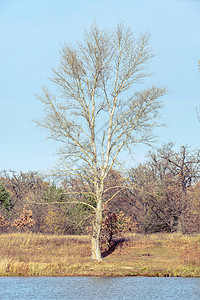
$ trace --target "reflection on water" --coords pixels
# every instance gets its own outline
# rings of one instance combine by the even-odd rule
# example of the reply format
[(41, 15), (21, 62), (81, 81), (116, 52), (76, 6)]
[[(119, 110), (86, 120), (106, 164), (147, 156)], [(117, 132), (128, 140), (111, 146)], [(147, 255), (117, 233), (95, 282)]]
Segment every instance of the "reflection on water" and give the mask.
[(123, 278), (115, 277), (110, 278), (84, 277), (0, 277), (0, 300), (21, 299), (31, 300), (34, 299), (40, 300), (63, 299), (85, 299), (89, 300), (102, 299), (104, 300), (109, 299), (136, 299), (140, 300), (151, 299), (175, 299), (179, 300), (186, 299), (190, 300), (195, 299), (200, 299), (200, 278), (167, 278), (133, 277), (127, 277)]

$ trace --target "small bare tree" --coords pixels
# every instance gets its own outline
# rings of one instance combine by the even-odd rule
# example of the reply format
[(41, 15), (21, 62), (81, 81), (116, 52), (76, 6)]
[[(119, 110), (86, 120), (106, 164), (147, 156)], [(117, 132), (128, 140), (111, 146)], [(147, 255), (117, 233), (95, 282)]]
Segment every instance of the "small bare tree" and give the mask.
[(92, 258), (101, 261), (101, 255), (99, 242), (102, 219), (102, 211), (104, 207), (104, 183), (109, 172), (118, 161), (119, 154), (125, 150), (131, 150), (133, 146), (139, 143), (151, 143), (153, 136), (152, 129), (160, 124), (158, 120), (159, 111), (162, 106), (161, 97), (166, 94), (166, 89), (154, 86), (134, 93), (133, 88), (147, 76), (147, 64), (153, 56), (149, 44), (149, 35), (140, 35), (139, 38), (134, 38), (131, 29), (120, 25), (113, 31), (99, 29), (97, 25), (92, 25), (89, 31), (85, 32), (83, 41), (76, 46), (64, 45), (60, 53), (61, 57), (60, 66), (54, 70), (51, 80), (55, 88), (53, 93), (44, 87), (42, 95), (38, 97), (44, 106), (45, 118), (41, 121), (37, 121), (38, 125), (46, 129), (49, 133), (48, 137), (60, 144), (59, 152), (61, 163), (67, 173), (80, 174), (80, 169), (84, 170), (83, 177), (86, 172), (93, 186), (93, 194), (96, 204), (92, 207), (95, 216), (93, 224), (92, 245)]

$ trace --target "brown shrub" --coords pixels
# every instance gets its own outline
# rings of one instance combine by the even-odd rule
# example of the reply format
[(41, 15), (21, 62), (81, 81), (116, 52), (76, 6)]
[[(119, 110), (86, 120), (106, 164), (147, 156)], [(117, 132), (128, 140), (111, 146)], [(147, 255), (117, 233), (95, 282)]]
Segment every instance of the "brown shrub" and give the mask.
[(12, 226), (16, 228), (21, 231), (26, 231), (30, 230), (33, 226), (35, 222), (33, 219), (32, 212), (31, 210), (28, 210), (26, 206), (23, 209), (22, 213), (20, 214), (20, 218), (14, 220)]
[(102, 224), (101, 233), (101, 247), (103, 251), (107, 251), (108, 250), (112, 247), (113, 243), (113, 238), (117, 236), (121, 238), (121, 235), (125, 233), (132, 232), (132, 233), (137, 232), (137, 226), (136, 222), (133, 221), (131, 217), (127, 217), (123, 212), (116, 213), (109, 210), (105, 210), (104, 213)]

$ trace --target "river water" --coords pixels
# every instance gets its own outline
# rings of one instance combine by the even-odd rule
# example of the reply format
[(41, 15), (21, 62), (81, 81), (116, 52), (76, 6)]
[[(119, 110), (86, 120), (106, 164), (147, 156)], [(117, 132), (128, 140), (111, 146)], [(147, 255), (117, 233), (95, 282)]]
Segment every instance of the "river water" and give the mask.
[(196, 299), (200, 300), (200, 278), (167, 278), (145, 277), (114, 277), (110, 278), (98, 277), (0, 277), (0, 300), (8, 300), (13, 299), (20, 300), (24, 299), (29, 300), (37, 299), (38, 300), (52, 300), (56, 299), (60, 300), (65, 299), (90, 300), (101, 299), (105, 300), (110, 299), (116, 300), (131, 299), (143, 300), (148, 299), (175, 299), (179, 300), (186, 299), (191, 300)]

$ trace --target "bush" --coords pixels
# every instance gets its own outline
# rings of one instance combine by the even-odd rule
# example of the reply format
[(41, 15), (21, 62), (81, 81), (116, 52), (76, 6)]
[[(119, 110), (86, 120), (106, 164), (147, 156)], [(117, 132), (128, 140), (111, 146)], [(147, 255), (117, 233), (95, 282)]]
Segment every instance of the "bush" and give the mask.
[(118, 236), (119, 238), (122, 234), (126, 233), (131, 232), (136, 232), (137, 230), (137, 224), (130, 218), (132, 217), (128, 217), (122, 212), (116, 213), (109, 210), (105, 210), (103, 216), (102, 226), (101, 231), (101, 250), (105, 251), (109, 250), (112, 246), (114, 242), (114, 237)]
[(26, 205), (23, 209), (22, 213), (20, 214), (20, 218), (14, 220), (12, 226), (16, 228), (21, 231), (29, 231), (33, 226), (35, 222), (34, 222), (32, 214), (32, 211), (27, 209)]

